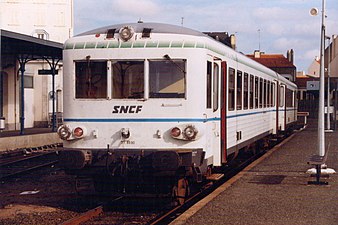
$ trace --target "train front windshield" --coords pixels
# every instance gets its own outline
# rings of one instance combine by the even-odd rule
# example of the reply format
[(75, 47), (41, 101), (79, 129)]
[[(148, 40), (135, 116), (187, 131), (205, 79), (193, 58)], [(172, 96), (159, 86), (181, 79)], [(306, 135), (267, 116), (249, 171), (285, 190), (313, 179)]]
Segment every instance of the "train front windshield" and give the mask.
[[(148, 93), (149, 98), (184, 98), (186, 93), (186, 60), (179, 59), (171, 60), (151, 60), (145, 61), (129, 60), (109, 61), (111, 64), (112, 72), (108, 74), (107, 65), (107, 61), (98, 61), (92, 60), (84, 62), (75, 62), (76, 80), (76, 98), (98, 99), (109, 98), (108, 94), (110, 91), (112, 99), (141, 99), (145, 98), (145, 91), (149, 92)], [(145, 63), (148, 63), (149, 69), (149, 74), (145, 75)], [(145, 90), (145, 79), (147, 79), (149, 89)], [(111, 86), (111, 90), (106, 89)], [(107, 84), (111, 81), (111, 85)]]

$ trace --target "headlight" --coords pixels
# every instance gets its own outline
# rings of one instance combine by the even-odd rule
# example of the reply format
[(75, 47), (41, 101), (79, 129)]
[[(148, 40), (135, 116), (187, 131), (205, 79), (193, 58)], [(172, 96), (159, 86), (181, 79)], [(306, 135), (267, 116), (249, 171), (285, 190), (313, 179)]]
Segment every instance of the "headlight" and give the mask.
[(59, 136), (62, 140), (66, 140), (69, 139), (70, 135), (71, 137), (71, 131), (69, 127), (65, 125), (63, 125), (59, 127), (57, 131), (57, 132)]
[(184, 129), (183, 133), (184, 137), (188, 140), (193, 140), (195, 139), (198, 132), (196, 128), (193, 126), (191, 125), (189, 125)]
[(127, 41), (131, 39), (134, 33), (134, 32), (133, 28), (129, 26), (124, 26), (126, 27), (122, 27), (119, 31), (120, 38), (124, 41)]

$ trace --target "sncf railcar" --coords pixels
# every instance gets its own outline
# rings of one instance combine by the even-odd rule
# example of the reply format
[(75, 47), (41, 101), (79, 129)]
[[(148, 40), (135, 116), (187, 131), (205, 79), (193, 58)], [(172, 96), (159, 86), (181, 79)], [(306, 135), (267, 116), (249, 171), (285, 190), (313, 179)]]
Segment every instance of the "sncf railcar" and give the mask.
[(64, 51), (64, 123), (58, 130), (58, 134), (64, 141), (64, 148), (60, 154), (60, 161), (68, 173), (77, 175), (79, 190), (83, 183), (91, 182), (94, 189), (99, 192), (104, 191), (130, 193), (142, 191), (159, 192), (165, 190), (173, 190), (174, 194), (186, 194), (188, 190), (188, 182), (199, 182), (210, 177), (213, 168), (225, 165), (242, 149), (246, 149), (261, 141), (285, 131), (297, 120), (296, 85), (273, 71), (200, 32), (183, 27), (156, 23), (129, 23), (110, 26), (90, 31), (66, 40)]

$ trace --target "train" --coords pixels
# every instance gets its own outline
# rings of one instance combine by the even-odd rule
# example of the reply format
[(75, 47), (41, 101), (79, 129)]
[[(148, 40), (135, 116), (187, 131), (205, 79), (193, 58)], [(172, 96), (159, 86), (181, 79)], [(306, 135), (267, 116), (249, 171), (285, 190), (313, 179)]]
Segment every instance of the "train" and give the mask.
[(297, 123), (297, 86), (279, 74), (242, 54), (204, 33), (181, 26), (167, 24), (138, 22), (113, 25), (92, 30), (68, 39), (64, 44), (63, 57), (64, 76), (63, 81), (64, 122), (58, 129), (58, 134), (63, 141), (63, 148), (60, 152), (60, 163), (67, 173), (75, 175), (77, 190), (91, 189), (97, 193), (151, 193), (156, 194), (169, 193), (181, 203), (188, 194), (191, 185), (222, 176), (214, 169), (224, 167), (242, 151), (252, 150), (256, 151), (271, 140), (291, 129)]

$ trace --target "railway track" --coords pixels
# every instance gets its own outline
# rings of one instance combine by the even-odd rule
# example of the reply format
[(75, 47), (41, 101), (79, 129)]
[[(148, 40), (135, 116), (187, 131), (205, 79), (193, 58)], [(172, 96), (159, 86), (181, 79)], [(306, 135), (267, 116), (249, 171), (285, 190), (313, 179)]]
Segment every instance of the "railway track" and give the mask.
[(48, 166), (52, 165), (57, 163), (57, 151), (48, 151), (50, 152), (45, 152), (36, 154), (29, 156), (22, 156), (4, 160), (0, 161), (0, 180), (8, 179), (19, 175), (23, 174)]
[[(168, 224), (197, 202), (209, 194), (252, 162), (259, 157), (257, 156), (251, 156), (251, 157), (239, 160), (234, 169), (229, 167), (224, 173), (225, 175), (221, 180), (214, 182), (208, 182), (194, 190), (193, 194), (187, 199), (183, 205), (173, 206), (175, 207), (170, 206), (170, 201), (166, 200), (154, 200), (154, 204), (153, 209), (145, 209), (152, 203), (144, 203), (147, 201), (152, 201), (147, 199), (140, 199), (138, 200), (122, 197), (111, 200), (109, 200), (101, 205), (93, 208), (61, 224), (64, 225), (87, 224), (103, 224), (109, 223), (113, 224), (120, 223), (115, 221), (121, 220), (121, 214), (115, 213), (118, 212), (123, 213), (123, 224), (149, 224), (153, 225), (164, 224)], [(143, 210), (134, 210), (129, 206), (135, 207), (137, 200), (140, 205), (145, 205)], [(125, 205), (128, 204), (125, 210), (121, 205)], [(135, 201), (134, 203), (130, 203), (130, 201)], [(124, 212), (128, 210), (128, 214)]]

